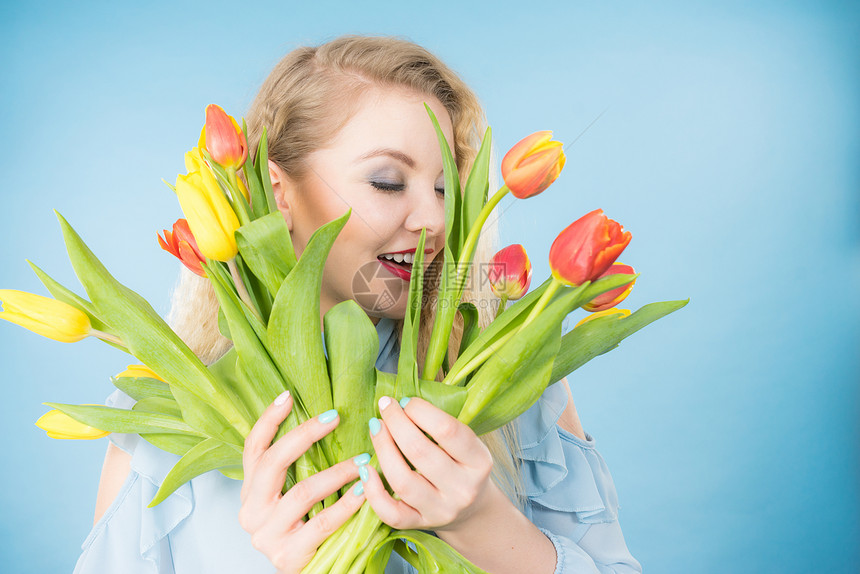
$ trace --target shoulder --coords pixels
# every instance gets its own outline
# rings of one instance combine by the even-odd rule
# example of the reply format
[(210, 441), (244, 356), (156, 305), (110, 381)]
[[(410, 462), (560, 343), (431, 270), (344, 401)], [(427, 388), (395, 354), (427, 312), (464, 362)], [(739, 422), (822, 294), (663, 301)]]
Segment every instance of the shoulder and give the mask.
[(111, 505), (121, 490), (130, 472), (131, 455), (125, 452), (111, 442), (109, 442), (100, 477), (95, 509), (94, 524), (100, 520), (104, 513)]

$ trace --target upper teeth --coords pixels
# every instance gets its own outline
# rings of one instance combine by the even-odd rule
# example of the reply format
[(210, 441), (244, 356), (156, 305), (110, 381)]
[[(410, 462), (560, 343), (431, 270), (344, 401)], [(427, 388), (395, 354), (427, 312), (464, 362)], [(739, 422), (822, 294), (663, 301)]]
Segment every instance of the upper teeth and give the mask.
[(413, 264), (414, 254), (412, 253), (399, 253), (397, 254), (384, 254), (380, 256), (384, 258), (393, 261), (401, 263)]

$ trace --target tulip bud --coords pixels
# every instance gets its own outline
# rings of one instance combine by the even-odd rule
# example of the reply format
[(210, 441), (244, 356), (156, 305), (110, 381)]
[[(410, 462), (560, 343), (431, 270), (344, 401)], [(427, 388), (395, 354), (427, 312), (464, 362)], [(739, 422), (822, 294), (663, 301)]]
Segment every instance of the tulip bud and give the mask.
[(200, 276), (206, 276), (200, 263), (205, 263), (205, 258), (200, 251), (188, 225), (187, 219), (179, 219), (174, 223), (172, 232), (167, 230), (163, 230), (164, 238), (157, 236), (160, 247), (175, 256), (191, 271)]
[[(635, 280), (627, 284), (599, 295), (586, 304), (582, 305), (583, 309), (589, 312), (597, 312), (612, 308), (623, 302), (632, 290)], [(616, 262), (614, 263), (596, 279), (598, 279), (615, 274), (635, 274), (635, 270), (631, 266)]]
[(530, 285), (532, 269), (529, 258), (523, 246), (519, 244), (513, 244), (497, 252), (490, 261), (488, 268), (488, 277), (492, 292), (498, 297), (513, 301), (521, 298), (527, 292)]
[(525, 138), (512, 147), (503, 158), (501, 166), (502, 175), (506, 185), (517, 198), (524, 199), (539, 194), (555, 181), (559, 175), (565, 163), (565, 156), (562, 143), (557, 141), (551, 141), (552, 131), (539, 131)]
[(200, 253), (210, 259), (221, 261), (230, 261), (238, 252), (234, 234), (239, 227), (239, 222), (235, 213), (211, 172), (207, 168), (177, 177), (175, 189), (192, 234), (196, 240)]
[(234, 118), (228, 115), (221, 107), (211, 103), (206, 109), (206, 120), (204, 130), (205, 146), (214, 161), (226, 168), (237, 169), (241, 167), (247, 158), (247, 146), (245, 136)]
[(90, 334), (92, 329), (89, 317), (78, 309), (66, 303), (47, 297), (15, 290), (1, 289), (0, 294), (0, 303), (3, 307), (0, 311), (0, 318), (23, 327), (43, 336), (62, 342), (76, 342), (85, 338)]
[(101, 430), (79, 422), (57, 409), (54, 409), (44, 414), (36, 421), (35, 425), (40, 428), (46, 431), (49, 437), (57, 439), (67, 439), (90, 440), (107, 436), (110, 432)]
[(565, 284), (577, 286), (587, 281), (593, 281), (608, 269), (630, 242), (632, 235), (617, 222), (605, 216), (602, 209), (597, 209), (583, 216), (564, 229), (557, 237), (550, 248), (549, 261), (553, 277)]
[(120, 378), (124, 377), (129, 378), (150, 378), (165, 382), (165, 381), (149, 368), (144, 365), (128, 365), (127, 369), (116, 375), (116, 378)]
[(625, 309), (611, 308), (601, 311), (595, 312), (586, 316), (577, 323), (574, 328), (577, 328), (586, 323), (600, 317), (612, 315), (619, 315), (622, 317), (630, 316), (632, 311)]

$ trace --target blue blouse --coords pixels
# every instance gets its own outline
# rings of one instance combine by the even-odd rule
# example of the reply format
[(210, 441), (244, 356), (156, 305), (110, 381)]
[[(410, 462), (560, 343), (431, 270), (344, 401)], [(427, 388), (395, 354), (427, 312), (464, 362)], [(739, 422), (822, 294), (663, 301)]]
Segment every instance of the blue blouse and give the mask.
[[(212, 470), (191, 480), (154, 508), (147, 508), (163, 479), (180, 457), (160, 450), (135, 435), (114, 434), (109, 440), (131, 456), (131, 470), (117, 497), (94, 527), (82, 545), (83, 552), (76, 563), (75, 574), (122, 572), (126, 574), (247, 573), (272, 573), (274, 568), (265, 556), (252, 547), (249, 534), (238, 525), (241, 483)], [(585, 441), (556, 426), (569, 398), (562, 383), (549, 386), (537, 403), (517, 419), (522, 448), (520, 455), (527, 498), (526, 515), (552, 542), (557, 552), (556, 574), (641, 572), (641, 566), (628, 551), (617, 519), (618, 505), (616, 491), (608, 469), (589, 435)], [(396, 372), (399, 348), (393, 320), (381, 319), (377, 326), (381, 349), (375, 366), (383, 371)], [(416, 571), (396, 554), (392, 554), (386, 574), (408, 574)], [(130, 409), (135, 400), (117, 389), (106, 401), (106, 405)]]

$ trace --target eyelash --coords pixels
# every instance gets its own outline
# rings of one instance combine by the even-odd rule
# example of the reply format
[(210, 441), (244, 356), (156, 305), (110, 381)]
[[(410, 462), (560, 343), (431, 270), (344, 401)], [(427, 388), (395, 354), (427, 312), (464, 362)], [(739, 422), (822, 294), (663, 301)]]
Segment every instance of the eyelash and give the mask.
[[(371, 181), (371, 186), (378, 190), (382, 191), (391, 192), (400, 192), (405, 190), (405, 185), (401, 184), (394, 184), (385, 182)], [(435, 191), (444, 197), (444, 188), (442, 189), (436, 188)]]

